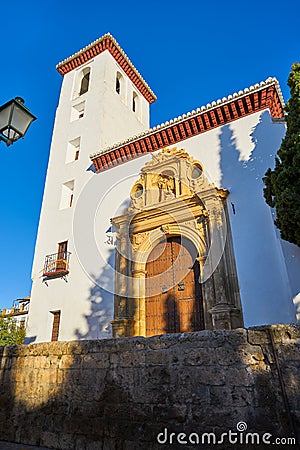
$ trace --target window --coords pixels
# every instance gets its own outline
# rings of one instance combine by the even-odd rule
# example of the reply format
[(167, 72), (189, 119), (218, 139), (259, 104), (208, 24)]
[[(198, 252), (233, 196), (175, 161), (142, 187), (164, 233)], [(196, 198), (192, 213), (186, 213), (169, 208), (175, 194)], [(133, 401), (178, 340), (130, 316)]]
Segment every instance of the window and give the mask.
[(91, 71), (90, 67), (86, 67), (76, 72), (74, 89), (73, 92), (73, 98), (77, 98), (88, 92), (90, 83), (90, 71)]
[(52, 332), (51, 341), (58, 341), (59, 334), (59, 330), (60, 322), (61, 311), (54, 311), (56, 312), (51, 312), (53, 315), (53, 319)]
[(72, 207), (73, 201), (74, 181), (75, 180), (71, 180), (63, 184), (62, 188), (60, 205), (60, 209), (66, 209)]
[(68, 241), (64, 241), (58, 244), (58, 251), (56, 263), (56, 269), (57, 271), (62, 270), (66, 270), (67, 268), (67, 262), (68, 256), (67, 251)]
[(140, 99), (137, 93), (135, 92), (133, 92), (132, 97), (132, 111), (135, 112), (138, 117), (140, 116)]
[(68, 241), (64, 241), (60, 243), (58, 243), (58, 258), (61, 259), (61, 258), (66, 259), (65, 256), (65, 255), (67, 251)]
[(79, 159), (80, 149), (81, 140), (80, 137), (77, 138), (69, 142), (67, 148), (66, 159), (66, 163), (68, 163)]
[(115, 89), (118, 94), (122, 94), (123, 96), (124, 85), (124, 81), (123, 77), (120, 72), (117, 72), (116, 76), (116, 80)]
[(85, 102), (82, 102), (78, 104), (73, 106), (71, 112), (71, 121), (77, 120), (82, 118), (84, 117), (85, 109)]
[(196, 164), (192, 166), (191, 178), (194, 180), (199, 179), (202, 174), (203, 170), (201, 166), (198, 163), (196, 166)]
[(84, 69), (84, 71), (82, 73), (83, 76), (82, 77), (80, 87), (79, 95), (83, 95), (84, 94), (88, 91), (89, 87), (90, 73), (90, 69), (88, 68), (89, 69)]
[(134, 91), (132, 99), (132, 108), (133, 112), (137, 112), (138, 101), (138, 97), (136, 93)]
[(116, 91), (119, 95), (120, 93), (121, 88), (120, 84), (120, 81), (117, 75), (116, 80)]

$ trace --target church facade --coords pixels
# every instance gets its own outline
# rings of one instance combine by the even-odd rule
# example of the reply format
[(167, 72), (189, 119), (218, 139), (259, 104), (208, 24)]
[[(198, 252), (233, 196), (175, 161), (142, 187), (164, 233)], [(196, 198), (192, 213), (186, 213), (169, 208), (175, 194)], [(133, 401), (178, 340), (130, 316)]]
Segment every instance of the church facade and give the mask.
[(59, 64), (57, 68), (63, 79), (53, 134), (32, 272), (33, 282), (27, 336), (28, 342), (152, 335), (208, 329), (227, 329), (273, 323), (293, 323), (297, 321), (300, 298), (300, 248), (281, 240), (274, 223), (274, 212), (264, 202), (262, 178), (268, 167), (272, 167), (285, 130), (283, 100), (278, 82), (272, 78), (155, 127), (149, 128), (149, 107), (157, 98), (112, 36), (107, 34)]

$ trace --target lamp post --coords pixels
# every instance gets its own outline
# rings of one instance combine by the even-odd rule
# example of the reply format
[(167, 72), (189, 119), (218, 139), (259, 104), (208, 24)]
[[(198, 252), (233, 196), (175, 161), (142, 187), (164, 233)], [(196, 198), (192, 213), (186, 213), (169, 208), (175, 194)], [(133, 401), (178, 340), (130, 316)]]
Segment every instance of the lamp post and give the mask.
[(11, 100), (0, 107), (0, 140), (5, 142), (7, 146), (9, 146), (19, 139), (25, 135), (30, 125), (36, 118), (29, 110), (24, 104), (24, 100), (20, 97), (15, 97), (17, 98)]

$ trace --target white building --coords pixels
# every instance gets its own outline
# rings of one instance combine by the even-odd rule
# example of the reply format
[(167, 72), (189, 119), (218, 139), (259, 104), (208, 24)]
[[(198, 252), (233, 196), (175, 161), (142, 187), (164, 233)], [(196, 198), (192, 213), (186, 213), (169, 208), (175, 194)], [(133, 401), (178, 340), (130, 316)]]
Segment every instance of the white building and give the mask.
[(271, 210), (264, 201), (262, 179), (267, 168), (274, 164), (274, 158), (285, 132), (283, 101), (278, 81), (272, 78), (149, 130), (149, 105), (157, 98), (111, 35), (106, 35), (58, 65), (57, 70), (64, 75), (54, 128), (32, 273), (33, 284), (27, 338), (34, 342), (54, 340), (93, 339), (115, 336), (146, 335), (206, 328), (228, 328), (273, 323), (295, 323), (300, 289), (300, 249), (280, 239)]
[(28, 297), (18, 299), (14, 302), (12, 307), (10, 308), (4, 308), (0, 310), (0, 315), (3, 317), (13, 317), (13, 319), (18, 327), (22, 328), (26, 328), (28, 320), (29, 311), (30, 303), (30, 296), (26, 296)]

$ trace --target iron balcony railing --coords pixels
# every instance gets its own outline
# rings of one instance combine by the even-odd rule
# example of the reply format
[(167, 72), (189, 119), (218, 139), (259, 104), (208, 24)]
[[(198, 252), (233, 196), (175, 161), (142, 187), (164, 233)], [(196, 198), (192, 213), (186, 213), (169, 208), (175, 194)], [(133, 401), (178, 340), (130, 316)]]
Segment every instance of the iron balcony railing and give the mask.
[(66, 251), (62, 251), (60, 252), (48, 255), (45, 258), (45, 262), (43, 272), (43, 277), (61, 277), (67, 275), (69, 272), (69, 266), (70, 252)]

